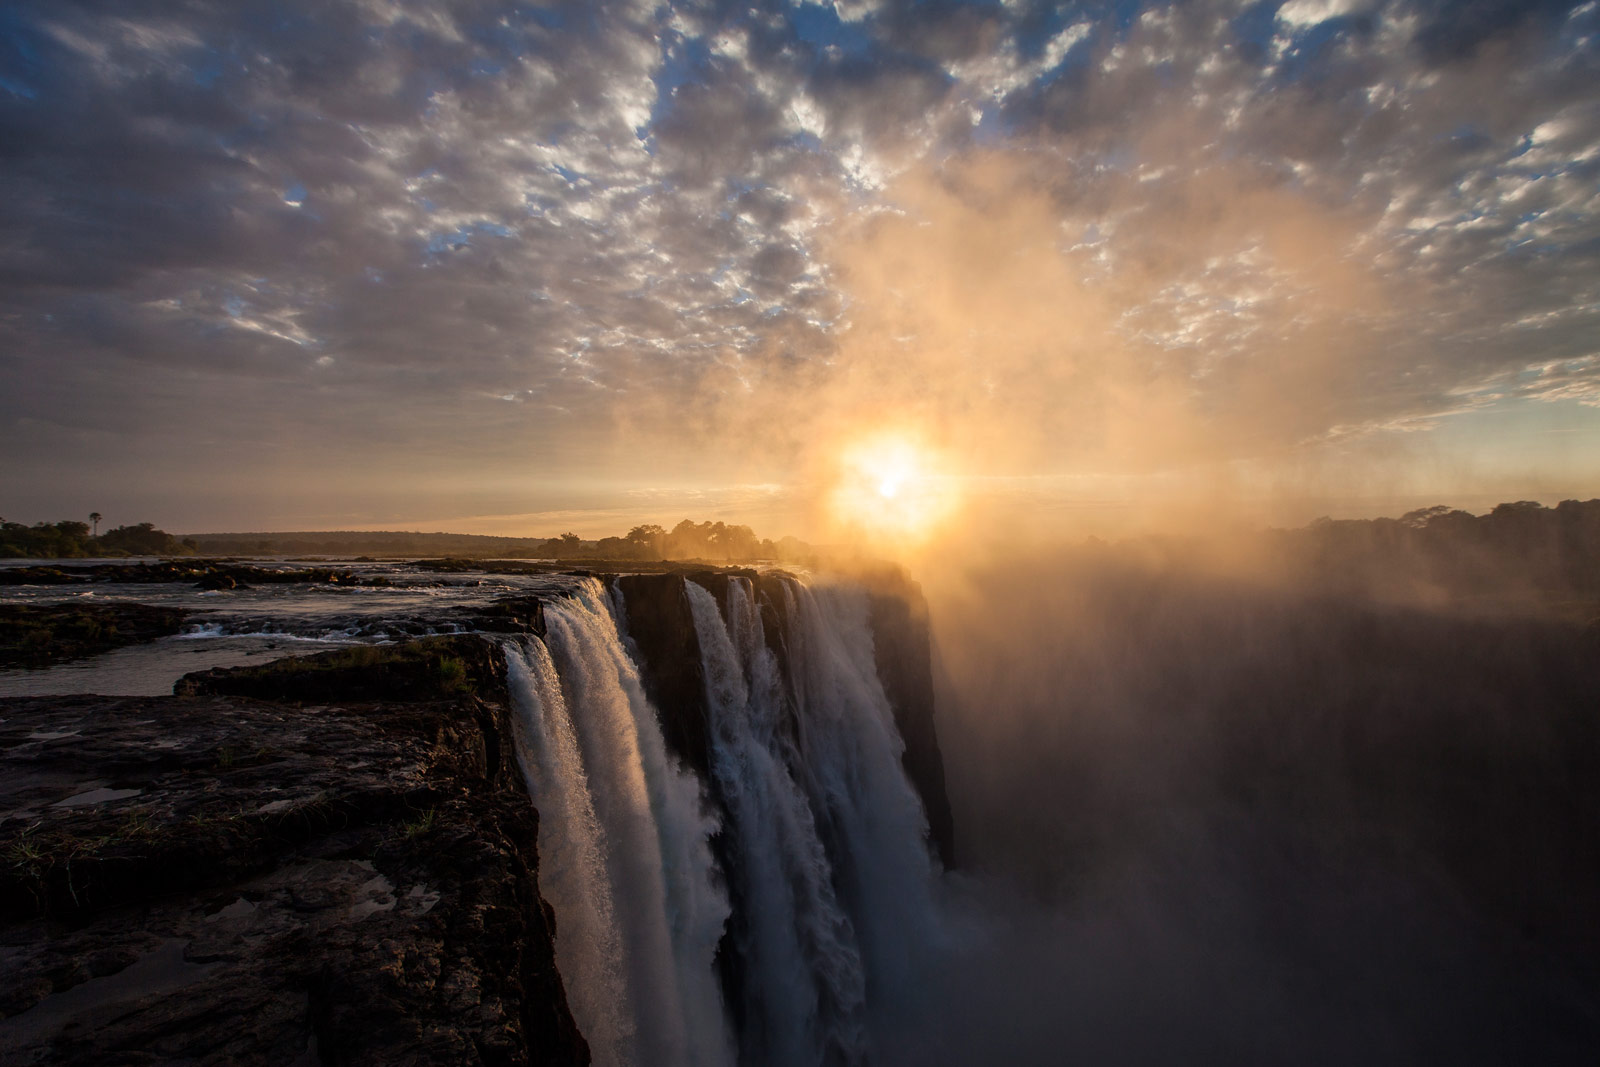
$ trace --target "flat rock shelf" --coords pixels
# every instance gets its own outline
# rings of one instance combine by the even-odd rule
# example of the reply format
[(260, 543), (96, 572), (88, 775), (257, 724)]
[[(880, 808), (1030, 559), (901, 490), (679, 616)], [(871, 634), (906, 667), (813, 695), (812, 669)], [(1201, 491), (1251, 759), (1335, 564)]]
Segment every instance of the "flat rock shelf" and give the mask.
[(499, 649), (490, 641), (463, 635), (386, 647), (383, 652), (294, 659), (248, 677), (196, 676), (173, 697), (21, 697), (0, 701), (0, 1058), (6, 1064), (462, 1064), (587, 1063), (588, 1051), (570, 1016), (553, 955), (551, 917), (537, 886), (537, 817), (515, 765)]

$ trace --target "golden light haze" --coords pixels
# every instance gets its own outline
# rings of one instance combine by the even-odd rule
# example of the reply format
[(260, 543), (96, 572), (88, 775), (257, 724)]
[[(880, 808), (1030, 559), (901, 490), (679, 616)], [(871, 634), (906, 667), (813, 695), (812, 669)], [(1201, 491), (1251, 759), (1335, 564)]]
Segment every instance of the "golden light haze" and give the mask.
[[(1371, 206), (1331, 206), (1277, 177), (1222, 163), (1175, 176), (1159, 157), (1115, 180), (1100, 179), (1091, 201), (1074, 191), (1071, 154), (1041, 146), (1030, 151), (982, 152), (900, 175), (876, 207), (845, 215), (826, 245), (832, 280), (846, 294), (843, 327), (831, 358), (745, 375), (717, 409), (724, 453), (760, 457), (766, 477), (793, 487), (805, 534), (914, 547), (966, 510), (965, 520), (1089, 532), (1250, 520), (1304, 521), (1298, 511), (1361, 497), (1367, 507), (1495, 490), (1474, 481), (1470, 463), (1441, 459), (1428, 438), (1433, 422), (1408, 415), (1407, 375), (1385, 372), (1409, 321), (1426, 317), (1434, 297), (1423, 283), (1403, 291), (1378, 279), (1361, 237), (1374, 222)], [(932, 455), (938, 470), (911, 502), (877, 491), (897, 465), (919, 470)]]
[[(761, 360), (728, 353), (702, 367), (688, 399), (636, 389), (614, 425), (615, 441), (585, 454), (591, 501), (533, 513), (435, 516), (429, 529), (547, 535), (560, 526), (590, 537), (618, 533), (639, 520), (670, 524), (686, 516), (752, 524), (758, 531), (905, 555), (958, 541), (1071, 536), (1305, 522), (1320, 514), (1379, 515), (1442, 502), (1482, 511), (1504, 499), (1590, 495), (1600, 480), (1600, 409), (1565, 402), (1558, 437), (1541, 421), (1559, 407), (1538, 399), (1496, 409), (1498, 395), (1438, 386), (1447, 377), (1419, 330), (1448, 304), (1440, 280), (1423, 275), (1399, 284), (1369, 249), (1385, 205), (1327, 202), (1308, 184), (1221, 159), (1193, 165), (1205, 149), (1180, 129), (1149, 133), (1142, 164), (1117, 174), (1079, 174), (1070, 144), (975, 152), (905, 169), (868, 205), (821, 199), (811, 209), (836, 218), (823, 245), (827, 282), (843, 294), (828, 350), (804, 359), (781, 358), (782, 346), (815, 344), (815, 336), (776, 332)], [(1469, 428), (1489, 417), (1519, 423), (1482, 439)], [(537, 455), (530, 458), (530, 487), (542, 476)]]
[(890, 550), (915, 548), (940, 532), (940, 527), (955, 513), (961, 502), (957, 482), (946, 473), (948, 461), (913, 431), (888, 429), (847, 443), (832, 462), (836, 472), (828, 502), (830, 524), (844, 539)]

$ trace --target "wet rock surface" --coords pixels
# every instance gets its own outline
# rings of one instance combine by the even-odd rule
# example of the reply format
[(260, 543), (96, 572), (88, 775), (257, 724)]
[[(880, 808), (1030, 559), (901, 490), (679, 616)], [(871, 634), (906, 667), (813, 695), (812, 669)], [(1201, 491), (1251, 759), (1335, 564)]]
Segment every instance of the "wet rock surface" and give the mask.
[[(189, 696), (16, 698), (0, 701), (0, 990), (0, 1061), (10, 1064), (584, 1063), (589, 1060), (554, 967), (552, 918), (537, 889), (537, 817), (516, 769), (496, 647), (479, 639), (457, 638), (380, 663), (289, 664), (229, 682), (216, 671), (187, 686)], [(401, 699), (393, 691), (408, 670), (427, 681)], [(241, 694), (248, 689), (277, 697), (270, 702)]]
[(351, 571), (331, 567), (273, 568), (222, 560), (184, 560), (149, 563), (127, 563), (0, 568), (0, 585), (59, 585), (96, 582), (143, 583), (191, 582), (201, 589), (214, 590), (247, 588), (251, 585), (284, 583), (367, 584)]
[(611, 559), (602, 557), (551, 559), (490, 559), (444, 557), (409, 561), (415, 570), (432, 573), (541, 574), (651, 574), (696, 572), (715, 573), (727, 570), (749, 570), (716, 564), (673, 560), (647, 560)]
[(48, 605), (0, 604), (0, 668), (13, 667), (39, 668), (95, 655), (121, 647), (148, 641), (179, 632), (190, 612), (177, 608), (136, 604), (68, 604)]
[(710, 782), (709, 721), (700, 646), (681, 574), (625, 575), (614, 580), (624, 599), (628, 635), (640, 652), (641, 682), (659, 714), (665, 742), (671, 750), (705, 781)]
[(230, 695), (299, 703), (331, 701), (412, 701), (449, 698), (480, 691), (503, 699), (503, 665), (498, 648), (476, 636), (464, 634), (424, 638), (391, 645), (363, 645), (314, 655), (285, 657), (259, 666), (217, 669), (185, 675), (174, 688), (179, 695)]
[(454, 620), (464, 628), (479, 632), (494, 633), (531, 633), (543, 636), (545, 632), (542, 597), (513, 595), (498, 598), (486, 607), (463, 609)]

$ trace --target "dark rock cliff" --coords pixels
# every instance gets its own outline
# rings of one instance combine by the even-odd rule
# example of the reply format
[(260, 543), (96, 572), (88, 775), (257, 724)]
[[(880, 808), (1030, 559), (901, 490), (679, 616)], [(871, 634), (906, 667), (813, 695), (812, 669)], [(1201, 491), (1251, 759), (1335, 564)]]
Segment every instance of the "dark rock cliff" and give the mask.
[(703, 782), (711, 782), (706, 695), (700, 646), (681, 574), (638, 574), (615, 578), (625, 603), (628, 634), (641, 659), (641, 679), (648, 696), (659, 712), (665, 742), (677, 757), (697, 772)]
[(894, 592), (872, 592), (869, 603), (876, 665), (905, 745), (903, 760), (907, 773), (922, 797), (931, 835), (943, 863), (948, 869), (955, 864), (954, 823), (946, 789), (945, 773), (935, 725), (935, 709), (928, 610), (919, 588), (910, 582)]
[(186, 679), (184, 696), (161, 698), (62, 697), (0, 700), (0, 852), (0, 945), (8, 979), (0, 991), (0, 1059), (7, 1063), (452, 1064), (586, 1064), (589, 1051), (571, 1019), (553, 954), (553, 920), (537, 889), (537, 818), (516, 768), (498, 648), (464, 636), (384, 650), (359, 650)]

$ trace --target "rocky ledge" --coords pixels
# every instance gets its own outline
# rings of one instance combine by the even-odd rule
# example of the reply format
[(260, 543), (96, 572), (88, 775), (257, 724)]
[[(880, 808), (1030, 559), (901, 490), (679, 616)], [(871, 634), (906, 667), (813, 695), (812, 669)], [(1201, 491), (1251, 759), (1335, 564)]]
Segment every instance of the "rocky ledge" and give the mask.
[(192, 582), (199, 588), (211, 590), (238, 589), (261, 584), (312, 583), (343, 585), (387, 585), (387, 580), (380, 577), (363, 579), (347, 569), (318, 566), (291, 569), (265, 567), (228, 560), (194, 560), (104, 564), (0, 568), (0, 585), (59, 585), (94, 582), (149, 583)]
[(537, 887), (537, 818), (516, 766), (498, 648), (466, 636), (286, 661), (261, 669), (190, 676), (180, 696), (157, 698), (64, 697), (0, 699), (0, 986), (0, 1061), (10, 1064), (463, 1064), (586, 1063), (587, 1049), (570, 1016), (553, 956), (553, 919)]
[(123, 603), (84, 604), (70, 603), (46, 605), (0, 604), (0, 668), (15, 667), (37, 668), (95, 655), (125, 646), (144, 642), (179, 632), (189, 612), (179, 608)]

